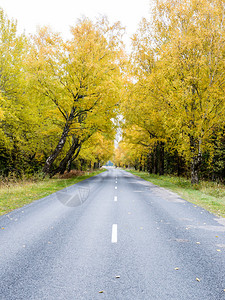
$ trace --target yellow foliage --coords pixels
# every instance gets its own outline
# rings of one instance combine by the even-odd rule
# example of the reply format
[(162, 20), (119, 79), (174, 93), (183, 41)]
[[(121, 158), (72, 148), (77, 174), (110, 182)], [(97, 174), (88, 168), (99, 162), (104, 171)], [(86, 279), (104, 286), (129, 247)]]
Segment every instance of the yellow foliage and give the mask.
[(126, 141), (133, 144), (138, 144), (150, 149), (151, 145), (159, 141), (166, 142), (180, 153), (188, 161), (201, 156), (203, 151), (213, 151), (211, 136), (225, 125), (225, 61), (224, 57), (225, 43), (225, 32), (224, 21), (225, 9), (223, 1), (219, 0), (212, 1), (208, 0), (192, 0), (184, 2), (177, 0), (157, 0), (153, 12), (152, 23), (144, 19), (133, 39), (133, 50), (131, 57), (133, 82), (129, 82), (127, 96), (122, 103), (121, 112), (125, 119), (124, 124)]

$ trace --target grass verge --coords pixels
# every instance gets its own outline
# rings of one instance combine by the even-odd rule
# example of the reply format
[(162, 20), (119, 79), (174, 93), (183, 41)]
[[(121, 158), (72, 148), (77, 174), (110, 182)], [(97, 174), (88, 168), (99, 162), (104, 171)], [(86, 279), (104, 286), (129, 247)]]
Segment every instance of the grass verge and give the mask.
[(177, 193), (184, 199), (192, 203), (202, 207), (211, 212), (219, 216), (225, 217), (225, 187), (223, 184), (219, 184), (214, 182), (203, 181), (197, 185), (192, 186), (190, 180), (180, 177), (166, 175), (162, 176), (151, 174), (146, 173), (148, 172), (141, 172), (133, 170), (128, 170), (133, 174), (153, 183), (154, 184), (165, 188)]
[(99, 171), (88, 172), (84, 172), (80, 175), (76, 174), (70, 178), (70, 176), (61, 177), (49, 179), (50, 178), (40, 179), (36, 181), (28, 180), (23, 181), (4, 184), (3, 182), (0, 186), (0, 215), (6, 214), (6, 213), (30, 203), (36, 200), (47, 196), (53, 193), (66, 187), (77, 183), (81, 181), (96, 175), (105, 171), (106, 170), (97, 170)]

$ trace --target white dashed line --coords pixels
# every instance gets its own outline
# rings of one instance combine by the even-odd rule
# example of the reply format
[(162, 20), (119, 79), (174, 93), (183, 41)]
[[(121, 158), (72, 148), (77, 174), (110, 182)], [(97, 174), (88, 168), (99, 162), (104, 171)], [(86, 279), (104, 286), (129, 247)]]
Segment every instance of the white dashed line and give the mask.
[(117, 196), (114, 196), (114, 201), (117, 202)]
[(112, 227), (112, 237), (111, 242), (113, 243), (117, 243), (117, 224), (113, 224)]
[(117, 186), (114, 188), (117, 189)]

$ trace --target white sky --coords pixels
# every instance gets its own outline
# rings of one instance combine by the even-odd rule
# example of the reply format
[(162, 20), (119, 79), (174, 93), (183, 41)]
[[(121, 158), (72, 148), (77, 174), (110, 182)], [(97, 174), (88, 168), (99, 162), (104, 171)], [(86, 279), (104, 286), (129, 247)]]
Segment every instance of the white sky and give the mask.
[(135, 32), (142, 17), (148, 17), (150, 13), (150, 6), (151, 0), (85, 0), (8, 0), (0, 0), (0, 6), (10, 19), (16, 19), (18, 22), (18, 31), (23, 33), (24, 29), (26, 34), (35, 33), (37, 26), (49, 25), (53, 31), (61, 32), (65, 38), (69, 38), (70, 34), (70, 26), (72, 26), (76, 23), (77, 19), (84, 15), (93, 19), (100, 14), (103, 15), (107, 15), (111, 22), (121, 21), (122, 25), (126, 27), (127, 36), (126, 43), (128, 43), (128, 36), (131, 36)]

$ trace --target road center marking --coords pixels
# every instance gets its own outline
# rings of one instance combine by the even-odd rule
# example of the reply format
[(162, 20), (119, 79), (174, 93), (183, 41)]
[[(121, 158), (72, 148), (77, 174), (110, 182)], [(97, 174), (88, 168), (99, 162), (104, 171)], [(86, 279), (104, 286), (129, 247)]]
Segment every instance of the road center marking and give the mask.
[(114, 196), (114, 201), (117, 202), (117, 196)]
[(115, 189), (117, 189), (117, 186), (115, 186)]
[(117, 224), (113, 224), (112, 227), (112, 237), (111, 242), (113, 243), (117, 243)]

